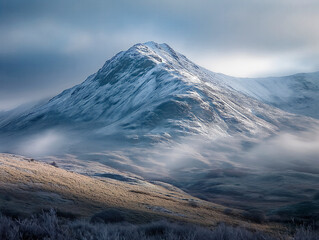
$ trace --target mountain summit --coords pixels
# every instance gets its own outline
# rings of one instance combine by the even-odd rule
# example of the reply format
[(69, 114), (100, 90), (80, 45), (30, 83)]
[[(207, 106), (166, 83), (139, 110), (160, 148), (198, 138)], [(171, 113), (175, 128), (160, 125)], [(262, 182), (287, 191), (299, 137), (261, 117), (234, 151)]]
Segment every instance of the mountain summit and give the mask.
[(222, 79), (221, 74), (213, 73), (195, 64), (166, 44), (158, 44), (154, 42), (148, 42), (143, 44), (137, 44), (125, 51), (119, 53), (109, 60), (94, 74), (90, 76), (82, 83), (64, 91), (44, 104), (36, 107), (24, 114), (2, 125), (3, 130), (9, 131), (32, 128), (40, 129), (55, 126), (67, 126), (73, 129), (80, 129), (93, 130), (104, 135), (116, 134), (120, 133), (145, 135), (150, 134), (160, 135), (165, 134), (173, 135), (198, 134), (210, 136), (240, 133), (251, 135), (263, 132), (271, 133), (277, 130), (282, 124), (289, 125), (295, 116), (260, 102), (232, 88)]

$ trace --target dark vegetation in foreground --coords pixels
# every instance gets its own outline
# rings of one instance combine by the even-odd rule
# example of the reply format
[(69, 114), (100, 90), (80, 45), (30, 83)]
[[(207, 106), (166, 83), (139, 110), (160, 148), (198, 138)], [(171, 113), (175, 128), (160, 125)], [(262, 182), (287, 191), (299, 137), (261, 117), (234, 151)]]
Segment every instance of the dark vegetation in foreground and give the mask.
[(261, 232), (254, 232), (238, 227), (232, 227), (221, 224), (214, 229), (210, 229), (194, 225), (178, 223), (173, 223), (166, 221), (162, 221), (139, 225), (135, 225), (124, 222), (123, 218), (117, 215), (117, 211), (113, 210), (105, 211), (93, 216), (90, 222), (58, 217), (54, 210), (49, 211), (23, 219), (16, 219), (2, 215), (0, 217), (0, 240), (29, 240), (33, 239), (42, 240), (69, 240), (73, 239), (86, 240), (104, 240), (108, 239), (117, 240), (144, 240), (148, 239), (153, 240), (173, 240), (177, 239), (184, 240), (261, 240), (289, 239), (294, 240), (319, 240), (319, 233), (311, 230), (310, 228), (299, 228), (292, 237), (282, 235), (274, 237)]

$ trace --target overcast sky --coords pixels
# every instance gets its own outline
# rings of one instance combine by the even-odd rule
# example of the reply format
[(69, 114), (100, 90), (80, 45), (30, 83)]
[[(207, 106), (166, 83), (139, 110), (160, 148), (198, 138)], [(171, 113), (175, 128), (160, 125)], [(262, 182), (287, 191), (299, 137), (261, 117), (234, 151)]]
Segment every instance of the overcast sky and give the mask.
[(235, 76), (250, 77), (287, 75), (299, 72), (319, 71), (319, 0), (313, 0), (165, 0), (86, 0), (0, 0), (0, 110), (8, 109), (22, 103), (54, 95), (64, 89), (81, 82), (89, 75), (97, 71), (105, 61), (121, 50), (126, 50), (133, 44), (152, 40), (161, 43), (166, 42), (177, 51), (185, 55), (196, 63), (213, 71)]

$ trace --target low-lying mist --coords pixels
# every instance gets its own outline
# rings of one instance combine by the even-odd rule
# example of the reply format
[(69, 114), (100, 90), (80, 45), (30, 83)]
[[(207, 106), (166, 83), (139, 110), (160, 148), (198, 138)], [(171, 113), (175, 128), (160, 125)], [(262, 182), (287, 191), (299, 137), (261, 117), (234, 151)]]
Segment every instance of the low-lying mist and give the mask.
[(50, 155), (60, 155), (66, 153), (70, 150), (70, 147), (77, 143), (77, 139), (72, 132), (61, 129), (56, 129), (52, 128), (50, 129), (44, 130), (36, 132), (28, 132), (21, 134), (13, 135), (8, 135), (0, 136), (0, 151), (5, 152), (23, 155), (36, 158), (41, 158)]
[(201, 198), (235, 207), (246, 209), (255, 208), (264, 210), (268, 215), (275, 215), (284, 212), (288, 214), (294, 214), (295, 209), (299, 209), (299, 205), (306, 203), (306, 208), (302, 205), (301, 214), (310, 215), (319, 211), (319, 128), (309, 130), (284, 132), (264, 138), (242, 136), (244, 135), (219, 137), (209, 139), (205, 137), (195, 136), (182, 137), (177, 140), (153, 141), (137, 137), (132, 139), (124, 136), (98, 136), (94, 134), (69, 132), (61, 129), (52, 129), (34, 134), (26, 135), (15, 138), (6, 136), (2, 137), (0, 151), (3, 151), (30, 156), (42, 160), (54, 159), (62, 167), (67, 164), (70, 170), (70, 162), (80, 164), (84, 169), (87, 164), (99, 163), (120, 170), (134, 173), (150, 180), (159, 180), (171, 183)]
[(42, 132), (31, 136), (26, 140), (21, 142), (18, 147), (17, 151), (23, 155), (38, 156), (52, 154), (53, 154), (62, 150), (67, 144), (69, 142), (66, 136), (62, 134), (62, 133), (55, 130), (47, 130), (49, 131)]
[(180, 143), (175, 144), (164, 150), (160, 148), (155, 151), (154, 158), (165, 163), (173, 182), (178, 186), (200, 197), (217, 202), (246, 209), (255, 208), (262, 209), (271, 215), (281, 214), (292, 215), (311, 215), (319, 213), (319, 129), (314, 129), (307, 131), (283, 132), (263, 139), (242, 137), (224, 137), (211, 140), (199, 138), (190, 138)]

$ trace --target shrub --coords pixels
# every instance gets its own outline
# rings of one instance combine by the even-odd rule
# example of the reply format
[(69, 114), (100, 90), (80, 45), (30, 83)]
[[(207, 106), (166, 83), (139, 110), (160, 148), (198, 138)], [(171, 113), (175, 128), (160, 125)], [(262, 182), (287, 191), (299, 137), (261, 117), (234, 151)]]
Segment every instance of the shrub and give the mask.
[(231, 215), (232, 213), (232, 209), (228, 208), (225, 208), (223, 211), (223, 213), (227, 215)]
[(311, 227), (306, 227), (308, 228), (302, 227), (297, 230), (294, 237), (294, 240), (318, 240), (319, 238), (319, 232), (317, 232), (313, 231)]
[(114, 223), (123, 222), (125, 219), (123, 213), (115, 209), (110, 209), (103, 211), (96, 214), (92, 216), (91, 220), (89, 220), (93, 223)]
[(197, 202), (193, 200), (189, 200), (188, 202), (189, 206), (193, 207), (194, 208), (200, 207), (199, 206), (198, 202)]
[(22, 213), (15, 210), (11, 209), (2, 208), (0, 211), (2, 215), (7, 217), (10, 218), (15, 219), (15, 220), (20, 218), (22, 217)]
[(265, 222), (266, 220), (266, 218), (263, 212), (256, 210), (252, 210), (248, 211), (244, 213), (243, 214), (244, 217), (249, 220), (253, 222), (258, 223), (260, 224)]
[(58, 210), (56, 213), (57, 217), (63, 218), (67, 219), (74, 220), (77, 218), (77, 214), (76, 216), (75, 214), (70, 212), (60, 211)]
[(56, 162), (54, 161), (51, 163), (49, 164), (51, 165), (58, 168), (58, 166)]
[(168, 226), (164, 223), (160, 223), (162, 224), (151, 224), (145, 227), (143, 230), (144, 231), (146, 236), (163, 236), (167, 231), (168, 233)]
[(195, 225), (176, 223), (165, 221), (155, 222), (141, 225), (137, 225), (118, 223), (109, 224), (93, 223), (83, 221), (62, 219), (58, 218), (55, 212), (51, 211), (42, 213), (23, 220), (13, 220), (7, 216), (0, 215), (0, 239), (3, 240), (67, 240), (71, 239), (88, 240), (102, 240), (106, 239), (119, 240), (173, 240), (177, 239), (190, 240), (271, 240), (280, 239), (303, 240), (318, 240), (318, 232), (314, 232), (311, 228), (301, 228), (297, 230), (294, 236), (287, 236), (281, 235), (276, 238), (269, 236), (262, 232), (253, 232), (243, 228), (237, 227), (233, 227), (222, 224), (213, 229), (206, 228)]

